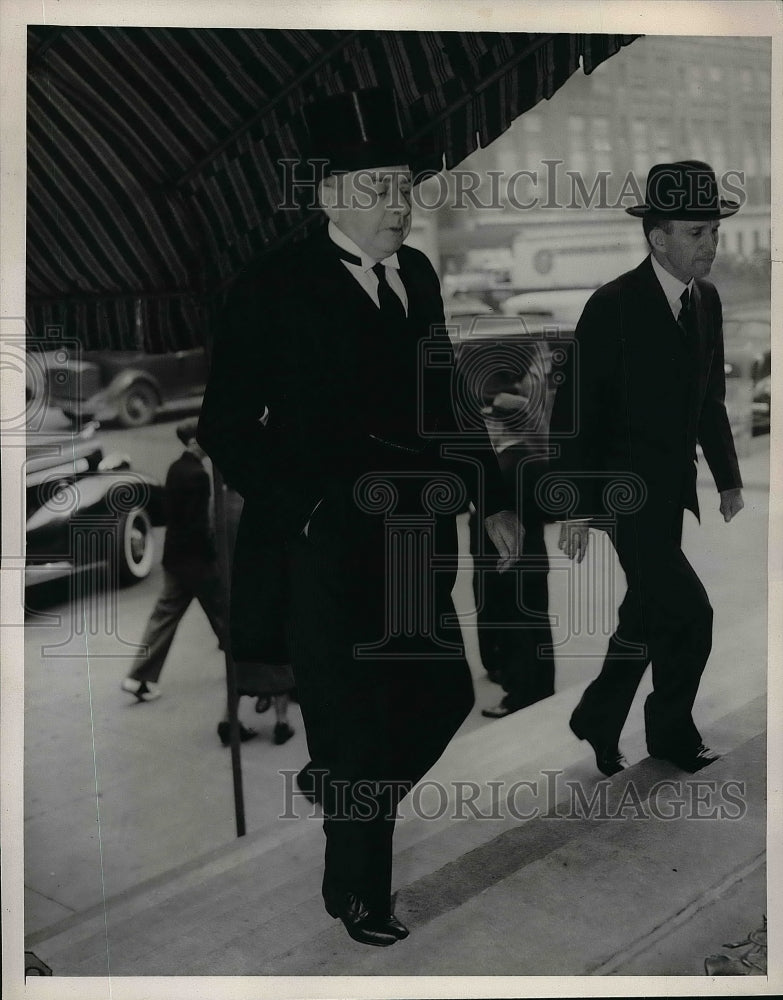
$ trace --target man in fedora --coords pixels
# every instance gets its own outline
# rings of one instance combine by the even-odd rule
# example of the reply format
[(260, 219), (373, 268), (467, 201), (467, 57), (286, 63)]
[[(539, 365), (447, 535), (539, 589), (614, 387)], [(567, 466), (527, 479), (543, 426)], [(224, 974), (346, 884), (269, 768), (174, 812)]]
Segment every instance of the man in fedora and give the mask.
[(599, 770), (609, 776), (626, 766), (618, 741), (636, 691), (648, 664), (652, 664), (653, 691), (644, 703), (647, 751), (692, 774), (719, 758), (705, 746), (692, 717), (693, 704), (711, 648), (713, 612), (703, 586), (680, 548), (684, 509), (699, 515), (696, 487), (696, 447), (699, 443), (720, 494), (719, 509), (727, 523), (742, 509), (741, 478), (726, 409), (721, 301), (715, 288), (707, 279), (717, 250), (720, 220), (734, 214), (740, 205), (720, 199), (714, 171), (704, 162), (690, 160), (653, 166), (647, 179), (645, 203), (626, 210), (640, 219), (651, 252), (639, 266), (598, 289), (585, 306), (555, 402), (552, 425), (553, 443), (559, 444), (558, 473), (570, 483), (573, 502), (561, 527), (560, 546), (571, 559), (585, 557), (590, 522), (609, 531), (628, 585), (600, 675), (586, 689), (570, 720), (573, 733), (593, 746)]
[[(393, 93), (377, 88), (335, 95), (305, 107), (308, 162), (317, 175), (318, 200), (325, 225), (267, 261), (233, 290), (215, 333), (212, 366), (199, 426), (199, 439), (227, 480), (245, 499), (233, 560), (231, 631), (234, 657), (271, 661), (290, 650), (311, 760), (297, 778), (300, 792), (323, 806), (326, 847), (322, 893), (326, 907), (358, 942), (388, 946), (408, 935), (391, 906), (392, 836), (398, 802), (436, 761), (472, 707), (473, 690), (449, 596), (455, 579), (457, 544), (455, 515), (472, 501), (481, 512), (504, 567), (518, 558), (521, 528), (505, 499), (500, 475), (480, 414), (481, 403), (459, 407), (452, 398), (452, 351), (444, 332), (439, 280), (425, 255), (403, 244), (411, 227), (411, 155), (402, 137)], [(430, 363), (425, 348), (436, 347)]]

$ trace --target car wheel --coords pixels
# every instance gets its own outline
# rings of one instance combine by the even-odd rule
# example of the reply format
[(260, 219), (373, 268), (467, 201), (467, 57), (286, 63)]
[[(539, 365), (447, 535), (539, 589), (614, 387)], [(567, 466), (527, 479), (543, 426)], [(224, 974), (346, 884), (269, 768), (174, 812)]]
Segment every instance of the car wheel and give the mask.
[(138, 427), (143, 426), (151, 422), (156, 414), (159, 403), (158, 397), (154, 388), (143, 381), (133, 383), (123, 394), (118, 403), (117, 417), (120, 424), (125, 427)]
[(150, 573), (154, 557), (154, 544), (151, 521), (147, 511), (141, 507), (120, 515), (117, 530), (117, 554), (119, 579), (121, 583), (131, 583), (146, 578)]

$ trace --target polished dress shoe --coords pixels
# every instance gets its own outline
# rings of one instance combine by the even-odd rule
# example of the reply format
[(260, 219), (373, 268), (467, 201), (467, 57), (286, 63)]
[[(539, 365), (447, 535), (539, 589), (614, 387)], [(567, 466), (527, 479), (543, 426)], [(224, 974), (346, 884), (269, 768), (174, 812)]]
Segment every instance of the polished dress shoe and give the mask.
[[(402, 938), (400, 934), (392, 930), (392, 922), (396, 918), (375, 918), (360, 898), (354, 893), (348, 893), (339, 901), (325, 901), (325, 907), (330, 916), (340, 919), (350, 937), (360, 943), (380, 947), (392, 945)], [(407, 937), (407, 931), (401, 923), (400, 926)]]
[[(224, 747), (228, 747), (231, 741), (230, 736), (230, 722), (226, 721), (218, 723), (217, 732), (221, 742)], [(240, 741), (245, 742), (253, 738), (258, 735), (257, 730), (245, 726), (239, 723), (239, 729)]]
[(381, 917), (380, 924), (384, 930), (387, 930), (391, 933), (399, 940), (403, 940), (408, 937), (410, 932), (407, 927), (392, 914), (382, 919)]
[(702, 743), (690, 749), (678, 749), (650, 754), (655, 758), (668, 760), (680, 769), (690, 773), (695, 773), (720, 759), (721, 755), (714, 752)]
[(626, 768), (628, 763), (620, 751), (616, 742), (612, 742), (587, 733), (572, 717), (569, 723), (571, 730), (579, 740), (587, 740), (594, 752), (598, 770), (606, 776), (610, 777)]
[(504, 718), (513, 713), (519, 710), (519, 708), (510, 706), (503, 699), (498, 705), (487, 708), (481, 710), (481, 715), (486, 718), (497, 719)]

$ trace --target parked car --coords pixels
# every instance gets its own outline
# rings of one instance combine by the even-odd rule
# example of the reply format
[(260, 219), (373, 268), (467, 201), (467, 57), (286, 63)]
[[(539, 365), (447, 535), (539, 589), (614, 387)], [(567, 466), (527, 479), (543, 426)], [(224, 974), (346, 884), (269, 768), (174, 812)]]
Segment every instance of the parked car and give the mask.
[(519, 293), (506, 298), (499, 307), (505, 315), (520, 315), (531, 321), (547, 322), (555, 319), (575, 325), (578, 321), (586, 303), (595, 290), (594, 286), (583, 288), (561, 288)]
[(124, 584), (136, 582), (149, 575), (154, 559), (153, 527), (163, 523), (163, 487), (151, 477), (131, 470), (128, 457), (117, 453), (106, 455), (96, 434), (98, 424), (87, 424), (79, 433), (35, 434), (28, 445), (26, 468), (26, 564), (25, 587), (31, 586), (99, 567), (108, 568), (112, 580)]
[(207, 377), (207, 363), (204, 348), (192, 349), (153, 355), (140, 351), (88, 350), (73, 358), (67, 349), (46, 353), (48, 404), (61, 408), (67, 418), (77, 421), (96, 419), (100, 421), (116, 420), (124, 427), (137, 427), (150, 423), (159, 410), (171, 407), (189, 398), (203, 395)]
[(749, 306), (729, 312), (724, 318), (724, 338), (728, 355), (731, 350), (745, 350), (752, 358), (749, 373), (752, 383), (752, 429), (754, 435), (769, 432), (771, 415), (771, 329), (770, 310), (768, 306)]

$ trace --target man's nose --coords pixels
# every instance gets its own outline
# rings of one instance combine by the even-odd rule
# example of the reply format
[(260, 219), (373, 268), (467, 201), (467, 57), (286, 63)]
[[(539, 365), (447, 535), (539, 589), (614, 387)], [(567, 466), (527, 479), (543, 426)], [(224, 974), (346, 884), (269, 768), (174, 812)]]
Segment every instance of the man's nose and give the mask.
[(392, 188), (389, 193), (389, 199), (387, 205), (388, 210), (396, 213), (403, 217), (407, 216), (411, 211), (411, 207), (408, 194), (396, 188)]

